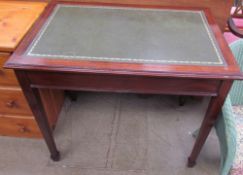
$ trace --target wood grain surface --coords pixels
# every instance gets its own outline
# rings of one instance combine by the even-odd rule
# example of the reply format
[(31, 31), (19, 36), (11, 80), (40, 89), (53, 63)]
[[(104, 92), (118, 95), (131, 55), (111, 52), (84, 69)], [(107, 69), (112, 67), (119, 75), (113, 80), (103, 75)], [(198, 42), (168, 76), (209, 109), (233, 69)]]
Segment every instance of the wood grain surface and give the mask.
[(27, 115), (30, 117), (32, 117), (32, 113), (24, 96), (21, 89), (19, 88), (4, 88), (0, 87), (0, 108), (1, 114), (18, 115)]
[(8, 69), (4, 69), (3, 66), (5, 62), (6, 62), (10, 55), (9, 53), (1, 53), (0, 51), (0, 87), (3, 86), (19, 86), (18, 82), (14, 73), (13, 70)]
[(46, 3), (42, 2), (30, 2), (18, 1), (0, 0), (0, 50), (3, 51), (10, 51), (10, 52), (14, 50), (22, 38), (27, 32), (44, 9), (46, 5)]
[(34, 118), (30, 118), (28, 115), (27, 117), (21, 116), (21, 117), (13, 115), (4, 115), (0, 114), (0, 135), (5, 136), (24, 137), (33, 138), (42, 138), (42, 136), (40, 132), (37, 124)]
[[(39, 16), (42, 12), (47, 4), (44, 0), (37, 1), (33, 0), (33, 1), (24, 0), (20, 1), (16, 0), (0, 0), (0, 135), (12, 136), (19, 137), (34, 137), (41, 138), (42, 136), (22, 91), (19, 85), (14, 72), (10, 69), (4, 69), (3, 66), (24, 36), (29, 30)], [(55, 125), (64, 100), (64, 95), (62, 91), (58, 90), (52, 90), (46, 89), (41, 91), (41, 98), (46, 109), (49, 123), (53, 129)]]

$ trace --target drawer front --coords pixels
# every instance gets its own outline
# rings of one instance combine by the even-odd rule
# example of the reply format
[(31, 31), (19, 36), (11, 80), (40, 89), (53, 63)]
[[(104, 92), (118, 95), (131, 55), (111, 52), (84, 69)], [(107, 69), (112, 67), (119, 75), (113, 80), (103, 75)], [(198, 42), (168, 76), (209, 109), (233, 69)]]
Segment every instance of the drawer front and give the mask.
[(34, 138), (41, 138), (42, 136), (35, 120), (32, 118), (26, 117), (25, 119), (23, 116), (17, 117), (19, 116), (1, 116), (0, 114), (0, 135), (5, 136), (25, 137)]
[(21, 89), (15, 88), (1, 89), (0, 87), (0, 114), (15, 115), (26, 115), (32, 117), (32, 113), (23, 94)]
[(5, 60), (6, 62), (9, 56), (9, 54), (1, 54), (0, 52), (0, 86), (19, 86), (14, 71), (9, 69), (4, 69), (3, 66), (5, 62)]
[(186, 78), (154, 77), (131, 75), (122, 75), (100, 74), (79, 73), (73, 74), (69, 73), (43, 72), (31, 72), (27, 73), (33, 87), (40, 88), (48, 88), (80, 90), (94, 91), (115, 92), (138, 93), (162, 94), (181, 95), (206, 96), (216, 96), (221, 82), (218, 80), (210, 80), (204, 79)]

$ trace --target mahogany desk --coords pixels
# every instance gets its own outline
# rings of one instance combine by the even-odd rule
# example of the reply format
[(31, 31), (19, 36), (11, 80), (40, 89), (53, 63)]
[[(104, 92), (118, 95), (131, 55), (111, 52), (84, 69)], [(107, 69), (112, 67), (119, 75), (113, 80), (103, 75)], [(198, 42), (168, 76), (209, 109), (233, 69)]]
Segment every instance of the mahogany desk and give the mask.
[(6, 64), (5, 67), (14, 69), (23, 90), (44, 137), (51, 154), (51, 158), (56, 162), (61, 158), (57, 149), (40, 97), (39, 89), (62, 89), (96, 91), (129, 92), (133, 93), (172, 94), (206, 96), (212, 96), (196, 142), (188, 159), (188, 166), (192, 167), (195, 163), (199, 153), (210, 131), (216, 120), (233, 81), (241, 78), (240, 71), (217, 25), (208, 9), (152, 6), (145, 6), (77, 3), (71, 2), (53, 2), (49, 6)]

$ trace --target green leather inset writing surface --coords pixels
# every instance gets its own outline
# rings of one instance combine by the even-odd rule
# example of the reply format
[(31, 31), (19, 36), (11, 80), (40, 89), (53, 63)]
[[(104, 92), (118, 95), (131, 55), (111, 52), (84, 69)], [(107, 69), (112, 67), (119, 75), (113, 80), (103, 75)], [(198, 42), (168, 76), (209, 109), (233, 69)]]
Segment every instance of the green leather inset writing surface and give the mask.
[(149, 9), (117, 7), (83, 6), (58, 5), (53, 12), (28, 49), (26, 55), (33, 57), (41, 57), (53, 59), (72, 59), (98, 61), (126, 62), (137, 63), (168, 64), (211, 65), (224, 65), (222, 54), (208, 24), (203, 11), (176, 10), (162, 9)]

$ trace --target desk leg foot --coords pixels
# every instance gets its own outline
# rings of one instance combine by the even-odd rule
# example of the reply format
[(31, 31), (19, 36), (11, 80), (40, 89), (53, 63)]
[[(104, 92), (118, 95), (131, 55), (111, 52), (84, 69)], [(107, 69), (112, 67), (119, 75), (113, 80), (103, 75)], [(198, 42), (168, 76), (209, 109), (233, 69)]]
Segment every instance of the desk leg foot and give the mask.
[(210, 103), (209, 103), (207, 111), (200, 128), (197, 138), (191, 153), (188, 160), (188, 167), (193, 167), (195, 164), (197, 158), (207, 138), (218, 117), (218, 115), (220, 112), (221, 108), (228, 93), (231, 87), (232, 83), (231, 79), (230, 81), (228, 81), (222, 82), (218, 92), (218, 96), (211, 97)]
[(192, 168), (196, 165), (196, 161), (191, 160), (189, 156), (188, 160), (187, 167)]
[(59, 161), (61, 156), (60, 157), (60, 152), (58, 151), (57, 150), (56, 154), (53, 154), (50, 156), (53, 161)]
[(43, 136), (51, 155), (51, 159), (55, 161), (61, 160), (60, 159), (60, 154), (57, 149), (55, 141), (53, 135), (52, 130), (49, 124), (48, 119), (46, 115), (39, 91), (37, 88), (32, 88), (31, 86), (31, 82), (29, 78), (28, 73), (23, 71), (15, 71), (17, 77), (21, 86), (25, 96), (31, 109), (37, 123)]
[(72, 102), (76, 102), (78, 98), (78, 93), (73, 91), (66, 91), (67, 96), (69, 97)]
[(179, 96), (178, 99), (179, 106), (184, 106), (186, 102), (186, 97), (184, 96)]

